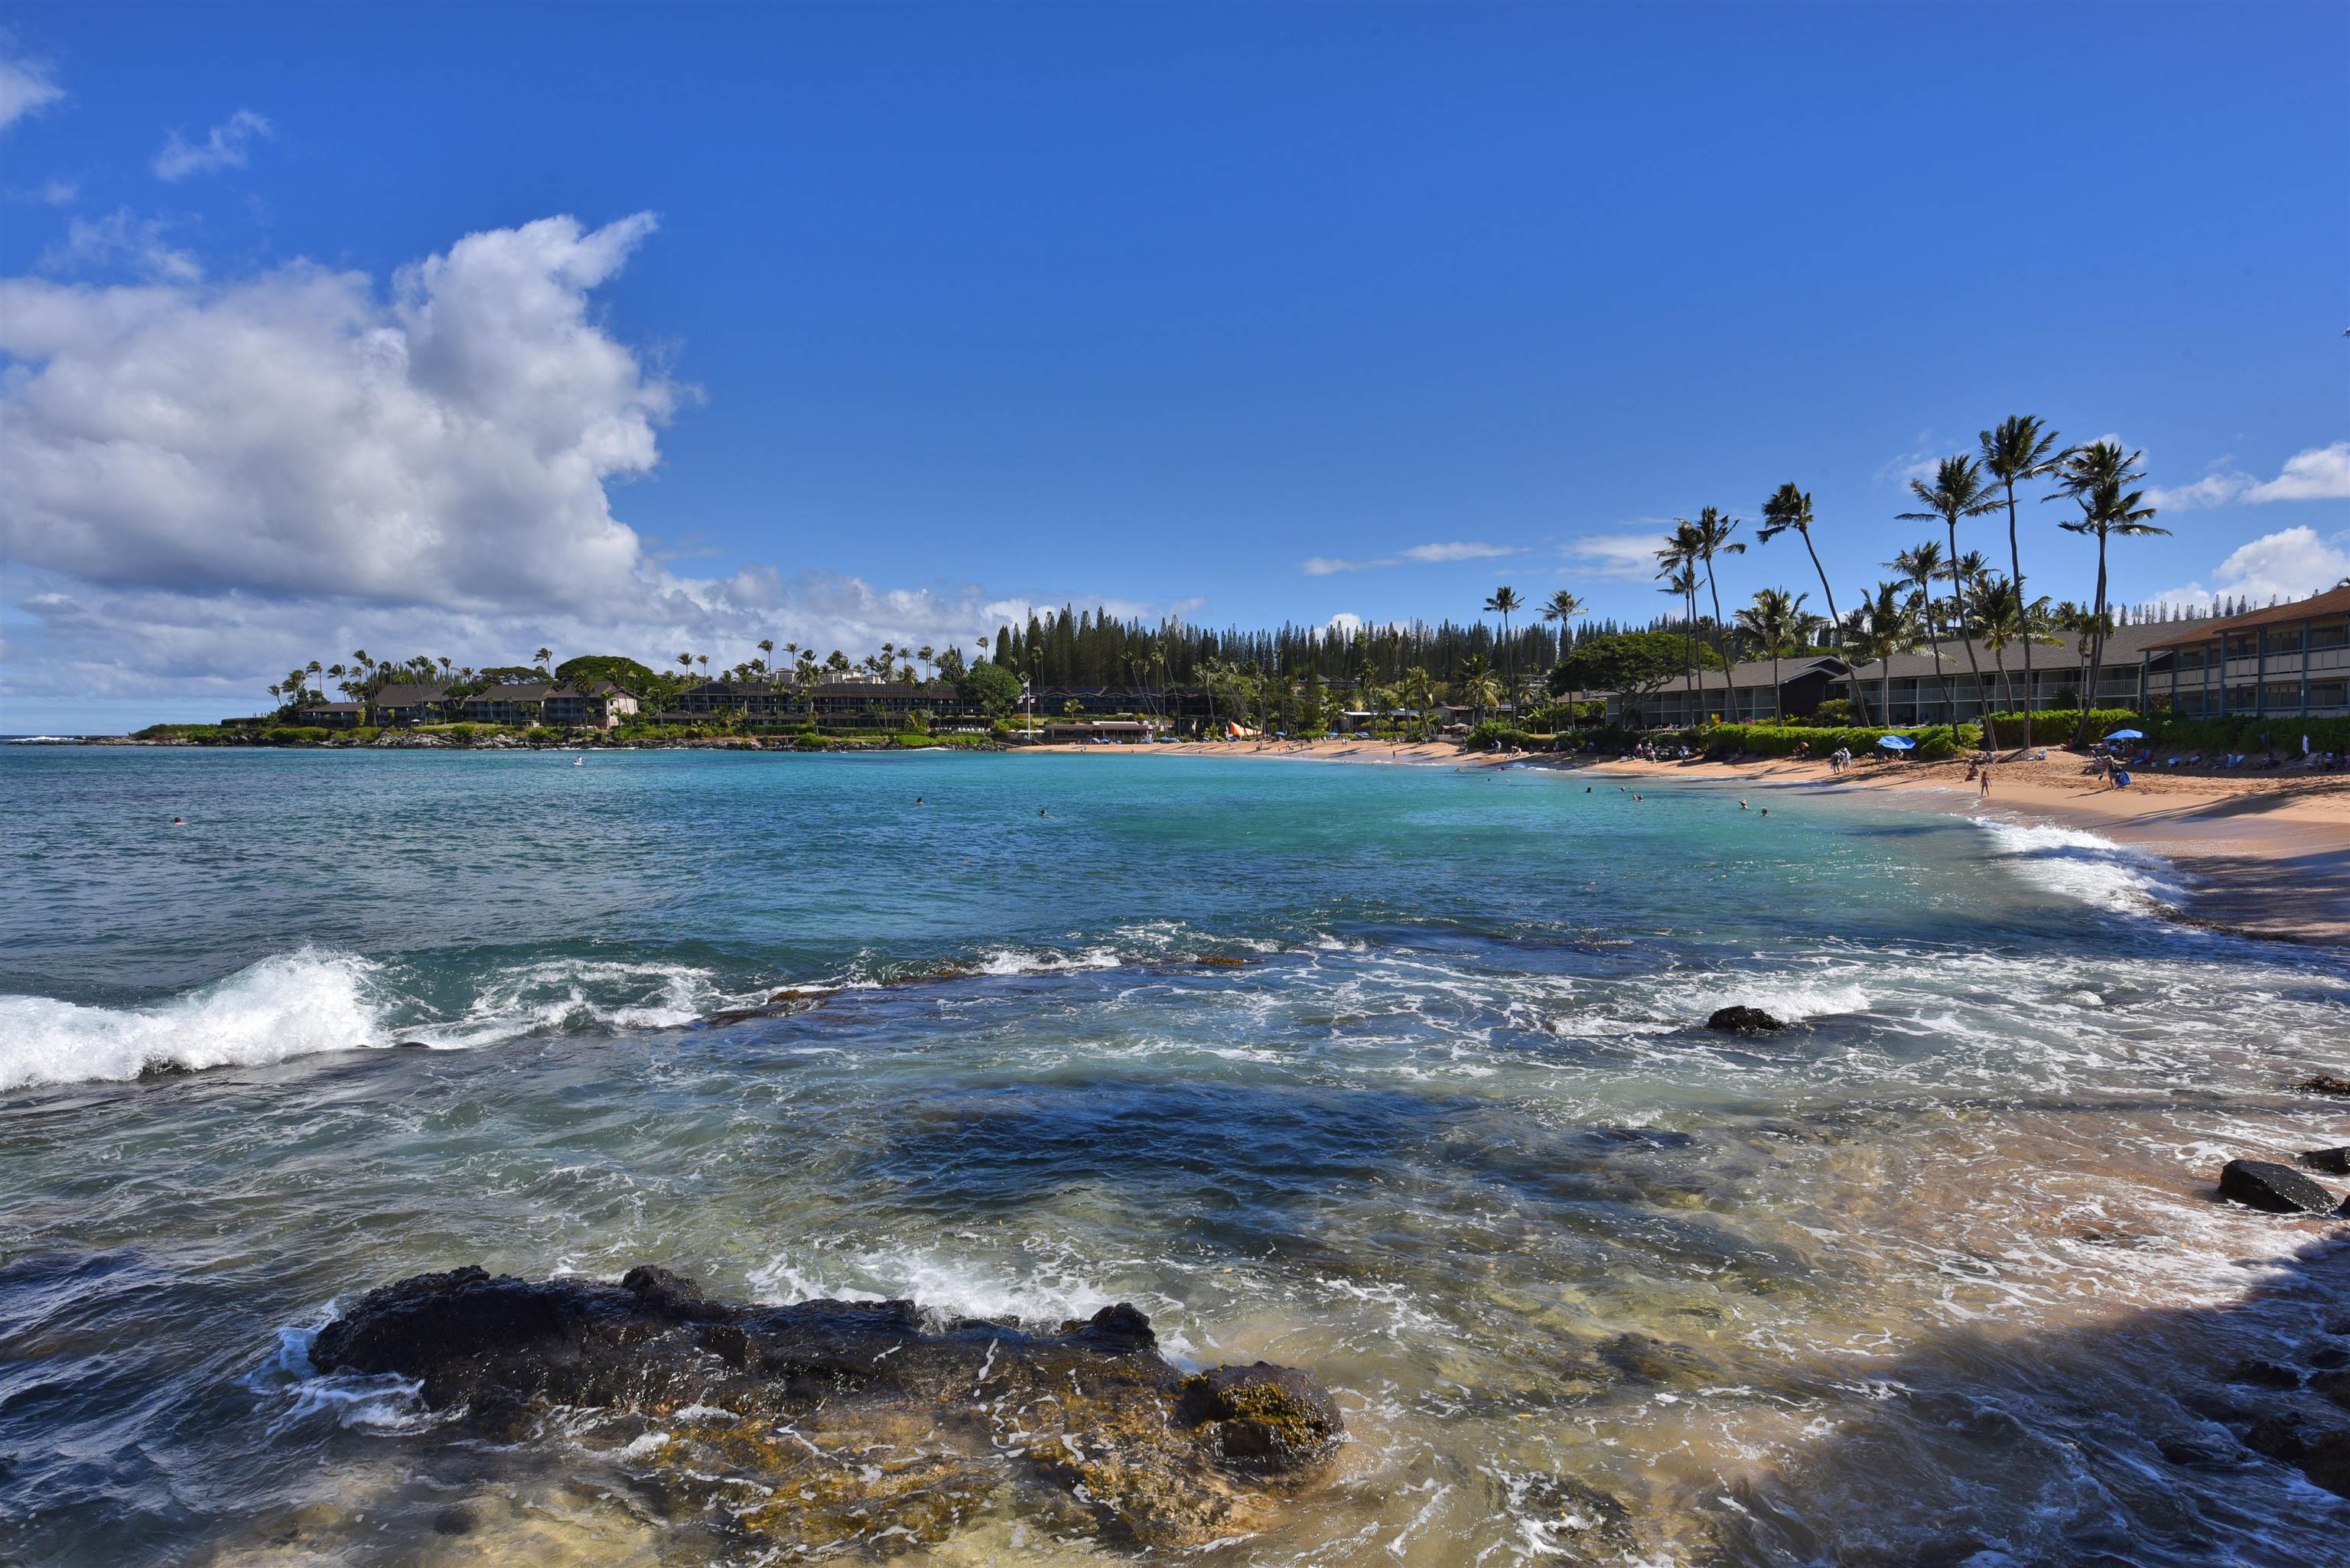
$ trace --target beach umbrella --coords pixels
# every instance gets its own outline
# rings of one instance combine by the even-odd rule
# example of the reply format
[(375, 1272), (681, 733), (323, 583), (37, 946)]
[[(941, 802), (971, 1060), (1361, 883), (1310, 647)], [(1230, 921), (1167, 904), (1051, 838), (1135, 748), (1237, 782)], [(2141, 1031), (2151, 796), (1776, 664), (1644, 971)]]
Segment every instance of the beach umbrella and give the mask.
[(1897, 751), (1908, 751), (1915, 748), (1916, 742), (1908, 737), (1892, 734), (1881, 735), (1877, 744), (1881, 748)]
[(2144, 732), (2135, 729), (2125, 728), (2115, 732), (2104, 738), (2108, 742), (2137, 740), (2145, 738)]

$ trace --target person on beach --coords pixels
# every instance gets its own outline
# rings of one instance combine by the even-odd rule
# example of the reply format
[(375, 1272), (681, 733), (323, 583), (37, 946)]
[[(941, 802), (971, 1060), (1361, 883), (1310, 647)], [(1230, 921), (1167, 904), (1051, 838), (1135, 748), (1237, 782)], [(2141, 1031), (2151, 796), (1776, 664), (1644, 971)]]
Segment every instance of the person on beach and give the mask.
[(1989, 765), (1983, 765), (1979, 772), (1979, 799), (1987, 799), (1991, 790), (1991, 771)]

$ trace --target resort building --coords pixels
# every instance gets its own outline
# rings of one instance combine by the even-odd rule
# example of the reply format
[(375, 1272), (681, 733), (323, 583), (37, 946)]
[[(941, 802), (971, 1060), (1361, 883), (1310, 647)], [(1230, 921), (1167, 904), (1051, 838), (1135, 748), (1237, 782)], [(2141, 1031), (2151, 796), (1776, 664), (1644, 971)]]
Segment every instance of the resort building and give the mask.
[(300, 709), (297, 715), (307, 724), (329, 728), (355, 728), (364, 721), (366, 710), (361, 703), (345, 701), (316, 704)]
[[(1866, 713), (1872, 722), (1906, 726), (1978, 722), (1984, 712), (2017, 711), (2076, 709), (2080, 704), (2086, 658), (2071, 639), (2062, 645), (2035, 644), (2028, 690), (2020, 644), (1995, 650), (1979, 640), (1972, 645), (1973, 665), (1965, 640), (1944, 639), (1938, 652), (1930, 648), (1854, 667), (1837, 683), (1835, 695), (1853, 700), (1855, 714)], [(2148, 655), (2157, 645), (2192, 637), (2214, 622), (2206, 619), (2117, 627), (2106, 639), (2092, 687), (2091, 708), (2145, 711), (2158, 686), (2148, 681)]]
[(447, 717), (450, 706), (448, 688), (441, 683), (388, 683), (375, 693), (369, 704), (373, 722), (380, 726), (410, 726), (417, 723), (438, 722)]
[(637, 700), (608, 680), (596, 680), (584, 692), (567, 683), (532, 682), (494, 685), (463, 700), (462, 715), (468, 722), (525, 726), (539, 724), (609, 729), (638, 711)]
[(1829, 696), (1844, 694), (1835, 688), (1850, 669), (1841, 659), (1828, 655), (1772, 659), (1742, 661), (1725, 670), (1700, 670), (1692, 677), (1679, 677), (1656, 691), (1635, 694), (1568, 693), (1568, 700), (1613, 695), (1620, 722), (1639, 728), (1687, 728), (1709, 722), (1752, 722), (1777, 718), (1797, 719), (1811, 716)]
[(2310, 598), (2182, 628), (2178, 623), (2150, 628), (2162, 635), (2142, 646), (2140, 678), (2152, 708), (2198, 717), (2350, 716), (2350, 583)]

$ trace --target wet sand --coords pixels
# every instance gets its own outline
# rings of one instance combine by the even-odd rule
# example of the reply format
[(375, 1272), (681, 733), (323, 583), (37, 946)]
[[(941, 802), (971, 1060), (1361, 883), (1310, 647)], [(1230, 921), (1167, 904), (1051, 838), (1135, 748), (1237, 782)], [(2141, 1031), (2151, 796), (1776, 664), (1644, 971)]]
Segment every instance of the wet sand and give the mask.
[(2137, 773), (2130, 788), (2119, 791), (2082, 774), (2083, 758), (2052, 749), (2044, 760), (1997, 763), (1989, 798), (1981, 797), (1961, 760), (1923, 763), (1864, 762), (1836, 775), (1825, 761), (1646, 762), (1545, 754), (1463, 753), (1450, 743), (1335, 739), (1311, 742), (1181, 743), (1149, 747), (1049, 746), (1035, 750), (1106, 756), (1248, 756), (1362, 763), (1485, 768), (1515, 764), (1628, 776), (1652, 776), (1752, 789), (1793, 790), (1806, 796), (1864, 795), (1882, 803), (2078, 828), (2162, 856), (2194, 879), (2184, 916), (2255, 936), (2350, 946), (2350, 776), (2257, 772), (2226, 774)]

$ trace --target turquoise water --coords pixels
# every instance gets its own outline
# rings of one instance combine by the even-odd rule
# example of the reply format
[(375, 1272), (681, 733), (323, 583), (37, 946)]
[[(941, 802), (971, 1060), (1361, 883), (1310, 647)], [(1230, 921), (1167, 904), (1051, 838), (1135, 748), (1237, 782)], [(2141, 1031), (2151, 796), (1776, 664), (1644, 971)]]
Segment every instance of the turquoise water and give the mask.
[[(2181, 929), (2158, 915), (2170, 869), (2081, 834), (1773, 793), (1767, 819), (1720, 789), (1549, 774), (1141, 756), (347, 753), (0, 749), (7, 868), (0, 955), (0, 1560), (70, 1563), (705, 1561), (716, 1537), (635, 1497), (628, 1459), (545, 1438), (494, 1453), (452, 1442), (398, 1387), (317, 1377), (301, 1348), (338, 1300), (424, 1268), (609, 1273), (655, 1260), (731, 1296), (911, 1295), (943, 1311), (1050, 1320), (1134, 1300), (1181, 1358), (1284, 1360), (1338, 1389), (1354, 1435), (1327, 1486), (1212, 1563), (2308, 1563), (2339, 1548), (2350, 1506), (2266, 1460), (2180, 1466), (2158, 1447), (2184, 1434), (2225, 1447), (2236, 1361), (2350, 1345), (2338, 1231), (2215, 1207), (2208, 1189), (2225, 1158), (2346, 1141), (2343, 1116), (2282, 1086), (2309, 1071), (2350, 1072), (2350, 971), (2332, 955)], [(1096, 1561), (1102, 1553), (990, 1520), (911, 1562)], [(807, 1012), (712, 1027), (702, 1020), (787, 984), (833, 991)], [(1695, 1026), (1732, 1001), (1798, 1021), (1786, 1034), (1740, 1042)], [(434, 1531), (454, 1498), (475, 1528)]]

